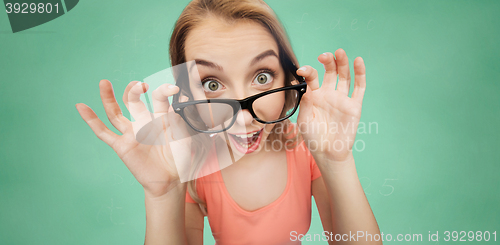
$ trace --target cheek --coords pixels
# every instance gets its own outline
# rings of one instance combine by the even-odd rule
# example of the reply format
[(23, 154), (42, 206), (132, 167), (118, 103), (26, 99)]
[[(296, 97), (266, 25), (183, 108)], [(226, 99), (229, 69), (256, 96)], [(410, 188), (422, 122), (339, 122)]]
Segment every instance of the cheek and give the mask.
[(264, 132), (262, 133), (266, 134), (262, 136), (266, 137), (262, 139), (264, 140), (268, 139), (267, 138), (270, 134), (275, 125), (276, 124), (267, 124), (264, 128)]

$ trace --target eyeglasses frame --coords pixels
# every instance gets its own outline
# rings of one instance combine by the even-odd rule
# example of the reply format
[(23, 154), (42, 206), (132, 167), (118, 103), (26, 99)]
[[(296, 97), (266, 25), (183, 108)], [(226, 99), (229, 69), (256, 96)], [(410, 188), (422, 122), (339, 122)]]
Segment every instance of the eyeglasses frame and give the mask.
[[(292, 67), (292, 73), (299, 83), (294, 85), (269, 90), (240, 100), (228, 99), (211, 99), (182, 102), (178, 102), (180, 92), (174, 95), (172, 106), (175, 113), (179, 114), (188, 125), (194, 130), (201, 133), (218, 133), (226, 131), (233, 126), (237, 118), (234, 116), (232, 120), (228, 126), (220, 130), (212, 130), (210, 131), (197, 129), (195, 126), (190, 123), (184, 113), (184, 109), (188, 106), (205, 103), (221, 103), (230, 105), (233, 109), (233, 116), (237, 114), (240, 109), (242, 110), (247, 109), (255, 120), (264, 124), (270, 124), (280, 122), (287, 119), (293, 115), (297, 110), (303, 95), (307, 89), (307, 84), (302, 76), (297, 75), (296, 72), (297, 68), (291, 61), (289, 65)], [(253, 110), (252, 106), (254, 101), (263, 96), (273, 93), (284, 91), (288, 90), (297, 90), (298, 94), (297, 97), (297, 101), (292, 112), (288, 116), (269, 122), (259, 119)]]

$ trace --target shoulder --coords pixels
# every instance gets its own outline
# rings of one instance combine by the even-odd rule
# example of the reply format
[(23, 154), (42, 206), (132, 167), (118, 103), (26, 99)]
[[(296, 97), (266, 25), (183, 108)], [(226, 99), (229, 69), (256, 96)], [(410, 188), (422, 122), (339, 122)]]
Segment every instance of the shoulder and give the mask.
[(294, 126), (293, 130), (297, 130), (296, 136), (298, 134), (297, 141), (292, 149), (288, 149), (289, 155), (293, 160), (292, 160), (295, 164), (297, 168), (301, 171), (307, 172), (311, 174), (311, 181), (320, 178), (321, 174), (317, 165), (315, 161), (304, 140), (298, 133), (297, 125), (294, 123), (290, 123)]

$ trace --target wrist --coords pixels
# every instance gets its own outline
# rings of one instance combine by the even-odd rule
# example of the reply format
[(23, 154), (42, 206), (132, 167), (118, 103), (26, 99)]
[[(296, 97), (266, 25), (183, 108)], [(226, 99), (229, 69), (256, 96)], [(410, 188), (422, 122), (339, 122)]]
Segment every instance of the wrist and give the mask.
[(144, 188), (144, 193), (146, 201), (157, 202), (162, 202), (167, 200), (181, 198), (185, 198), (187, 186), (187, 183), (180, 183), (180, 182), (176, 184), (171, 186), (166, 190), (161, 193), (154, 193), (145, 189)]
[(340, 172), (344, 172), (344, 171), (356, 169), (353, 155), (352, 151), (347, 154), (341, 157), (337, 155), (333, 156), (329, 154), (322, 154), (317, 156), (313, 155), (314, 158), (318, 167), (319, 167), (322, 172), (325, 171), (337, 173)]
[(344, 152), (340, 152), (330, 151), (324, 150), (326, 151), (310, 151), (310, 152), (313, 156), (315, 160), (318, 164), (324, 163), (325, 164), (342, 165), (346, 163), (350, 163), (354, 161), (353, 153), (352, 150), (351, 150)]

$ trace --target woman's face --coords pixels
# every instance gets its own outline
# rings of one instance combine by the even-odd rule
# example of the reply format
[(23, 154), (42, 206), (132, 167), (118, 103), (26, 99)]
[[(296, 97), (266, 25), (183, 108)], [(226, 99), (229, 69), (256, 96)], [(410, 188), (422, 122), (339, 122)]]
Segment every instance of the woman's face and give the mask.
[[(195, 100), (214, 99), (243, 99), (262, 92), (284, 86), (285, 75), (278, 58), (278, 46), (272, 35), (263, 27), (257, 23), (248, 21), (241, 21), (231, 24), (215, 18), (208, 18), (202, 23), (191, 30), (187, 36), (185, 44), (186, 61), (195, 61), (201, 82), (196, 84), (190, 84), (192, 94)], [(233, 126), (227, 130), (228, 140), (220, 133), (221, 138), (233, 149), (237, 149), (240, 154), (257, 153), (260, 149), (261, 143), (265, 142), (274, 124), (263, 124), (255, 121), (248, 110), (240, 110), (236, 116), (236, 120)], [(284, 92), (254, 102), (253, 109), (260, 117), (277, 118), (282, 111), (284, 102)], [(210, 119), (204, 118), (205, 124), (210, 125)], [(203, 116), (205, 110), (199, 108), (199, 113)]]

